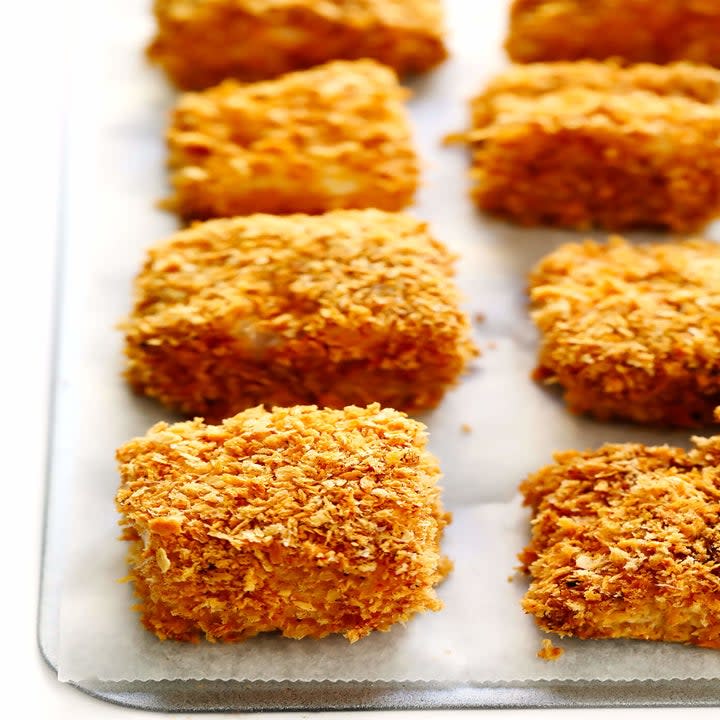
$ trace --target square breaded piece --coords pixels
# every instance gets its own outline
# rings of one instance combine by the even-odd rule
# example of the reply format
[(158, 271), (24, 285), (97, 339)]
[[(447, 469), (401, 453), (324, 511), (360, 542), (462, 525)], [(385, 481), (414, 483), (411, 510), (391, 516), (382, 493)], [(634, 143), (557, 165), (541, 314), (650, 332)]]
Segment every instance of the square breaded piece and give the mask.
[(571, 0), (514, 0), (511, 11), (509, 34), (505, 44), (508, 53), (515, 62), (620, 58), (630, 62), (664, 63), (681, 60), (720, 66), (720, 5), (714, 0)]
[(204, 92), (184, 94), (177, 104), (167, 135), (174, 196), (166, 204), (187, 219), (204, 219), (262, 212), (279, 214), (296, 212), (319, 213), (332, 209), (376, 207), (388, 211), (400, 210), (411, 203), (418, 183), (418, 161), (412, 145), (410, 126), (403, 102), (407, 95), (392, 71), (370, 60), (349, 62), (338, 61), (314, 69), (292, 73), (270, 82), (243, 85), (231, 80)]
[(669, 67), (646, 65), (622, 68), (615, 63), (582, 62), (515, 66), (498, 78), (472, 103), (473, 129), (463, 137), (473, 149), (473, 196), (479, 207), (529, 226), (542, 224), (580, 228), (599, 226), (611, 229), (635, 227), (657, 227), (681, 231), (697, 229), (720, 213), (720, 70), (680, 63)]
[(433, 237), (424, 223), (406, 215), (369, 211), (337, 211), (320, 216), (250, 216), (199, 223), (152, 248), (136, 281), (135, 309), (125, 325), (128, 380), (137, 390), (187, 414), (220, 420), (261, 402), (270, 405), (314, 404), (335, 407), (376, 401), (405, 411), (434, 407), (477, 352), (470, 338), (470, 322), (459, 306), (459, 294), (453, 282), (453, 256)]
[(131, 541), (129, 576), (141, 601), (142, 623), (161, 639), (239, 641), (262, 632), (279, 631), (291, 639), (341, 633), (351, 641), (409, 619), (417, 613), (442, 607), (434, 589), (450, 568), (450, 562), (440, 554), (440, 538), (449, 518), (441, 506), (438, 462), (426, 449), (424, 426), (401, 413), (375, 405), (334, 410), (301, 407), (247, 410), (215, 427), (197, 420), (171, 425), (161, 422), (117, 451), (122, 481), (116, 499), (126, 540)]
[(520, 557), (532, 581), (521, 605), (545, 631), (582, 638), (629, 638), (687, 643), (720, 649), (720, 437), (705, 439), (695, 438), (692, 451), (669, 447), (648, 447), (636, 444), (607, 445), (595, 451), (556, 453), (555, 462), (527, 479), (521, 487), (526, 503), (533, 508), (532, 540)]
[(444, 44), (444, 22), (441, 0), (269, 0), (154, 0), (157, 33), (148, 50), (150, 59), (163, 68), (173, 83), (184, 89), (203, 89), (231, 77), (243, 80), (260, 80), (338, 59), (372, 58), (395, 69), (400, 74), (426, 71), (443, 61), (447, 54)]
[(624, 419), (642, 423), (676, 426), (695, 426), (712, 422), (714, 406), (720, 405), (720, 244), (699, 240), (635, 246), (614, 237), (606, 244), (591, 242), (564, 245), (540, 261), (529, 276), (532, 316), (542, 335), (536, 378), (545, 383), (562, 385), (568, 405), (574, 412), (587, 412), (601, 419)]

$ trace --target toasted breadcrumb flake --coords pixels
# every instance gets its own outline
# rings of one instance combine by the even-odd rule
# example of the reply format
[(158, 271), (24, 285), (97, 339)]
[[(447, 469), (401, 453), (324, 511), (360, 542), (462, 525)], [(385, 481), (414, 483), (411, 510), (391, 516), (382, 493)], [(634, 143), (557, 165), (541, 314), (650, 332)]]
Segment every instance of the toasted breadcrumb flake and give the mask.
[(583, 229), (594, 225), (607, 228), (654, 227), (682, 231), (697, 230), (720, 213), (720, 70), (684, 63), (667, 66), (640, 65), (625, 68), (612, 61), (516, 65), (493, 81), (485, 92), (472, 101), (472, 129), (461, 138), (472, 146), (473, 197), (480, 208), (526, 225), (554, 225)]
[(607, 243), (587, 242), (566, 244), (542, 259), (529, 276), (532, 317), (542, 336), (535, 379), (548, 384), (558, 384), (564, 389), (566, 401), (573, 412), (589, 413), (601, 419), (620, 419), (649, 424), (692, 427), (712, 423), (714, 407), (720, 404), (720, 244), (698, 240), (634, 246), (616, 236)]
[(401, 74), (426, 71), (443, 61), (447, 54), (444, 42), (444, 21), (441, 0), (269, 0), (154, 0), (157, 33), (147, 52), (151, 60), (163, 68), (174, 83), (184, 89), (203, 89), (232, 76), (244, 81), (264, 79), (321, 64), (329, 60), (371, 58), (391, 67)]
[(681, 60), (720, 66), (720, 5), (713, 0), (594, 0), (590, 3), (585, 0), (514, 0), (511, 11), (510, 31), (505, 45), (509, 55), (515, 62), (620, 58), (628, 62), (643, 62), (664, 63)]
[(198, 223), (151, 248), (136, 282), (135, 307), (125, 326), (128, 379), (135, 389), (189, 415), (219, 420), (260, 403), (271, 405), (315, 404), (332, 407), (377, 402), (402, 410), (428, 409), (439, 402), (447, 388), (454, 384), (477, 352), (470, 336), (470, 319), (459, 309), (460, 295), (453, 282), (453, 256), (433, 237), (425, 223), (405, 215), (368, 210), (332, 212), (322, 216), (281, 216), (257, 215)]
[[(117, 451), (121, 480), (116, 500), (125, 539), (130, 541), (129, 566), (144, 625), (161, 639), (239, 641), (262, 632), (277, 631), (292, 639), (342, 633), (350, 642), (409, 619), (417, 613), (442, 607), (434, 589), (452, 564), (440, 554), (440, 537), (450, 518), (441, 506), (438, 462), (427, 450), (424, 426), (399, 412), (376, 405), (321, 410), (313, 406), (247, 410), (215, 427), (196, 420), (177, 424), (157, 423), (145, 436), (127, 442)], [(156, 532), (161, 518), (172, 518), (173, 532)]]
[(173, 195), (165, 204), (186, 219), (204, 219), (262, 212), (277, 214), (300, 212), (317, 214), (331, 209), (372, 207), (391, 211), (400, 210), (412, 202), (419, 176), (418, 161), (412, 145), (410, 127), (404, 103), (407, 93), (391, 70), (369, 60), (334, 62), (309, 70), (292, 73), (270, 81), (246, 85), (230, 80), (201, 93), (185, 93), (176, 105), (167, 135)]
[(596, 451), (568, 451), (555, 454), (555, 463), (530, 476), (520, 487), (526, 503), (533, 509), (532, 540), (520, 557), (531, 581), (522, 605), (544, 631), (584, 638), (629, 638), (687, 643), (720, 649), (720, 437), (694, 438), (692, 451), (667, 446), (649, 447), (637, 444), (606, 445)]
[(546, 638), (542, 640), (541, 647), (536, 656), (546, 661), (557, 661), (564, 653), (564, 649), (553, 644), (552, 640)]

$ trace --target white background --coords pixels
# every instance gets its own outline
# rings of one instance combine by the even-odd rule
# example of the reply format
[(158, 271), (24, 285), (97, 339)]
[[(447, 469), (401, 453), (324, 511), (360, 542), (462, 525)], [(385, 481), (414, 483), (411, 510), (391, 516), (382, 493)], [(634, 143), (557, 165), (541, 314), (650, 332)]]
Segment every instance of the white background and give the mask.
[[(59, 194), (61, 121), (65, 96), (63, 62), (64, 50), (92, 28), (83, 26), (81, 17), (68, 16), (69, 3), (62, 0), (33, 2), (2, 0), (3, 21), (0, 25), (0, 65), (3, 82), (0, 91), (0, 196), (2, 200), (2, 245), (4, 261), (0, 289), (2, 320), (2, 351), (0, 355), (3, 410), (0, 420), (4, 491), (1, 529), (4, 636), (2, 662), (2, 717), (7, 718), (40, 716), (44, 718), (106, 718), (148, 715), (100, 703), (57, 681), (37, 650), (35, 629), (42, 522), (45, 453), (52, 319), (55, 249)], [(561, 717), (606, 718), (670, 717), (671, 710), (563, 711)], [(461, 716), (546, 718), (557, 716), (558, 711), (465, 711)], [(684, 711), (693, 717), (717, 717), (717, 709)], [(424, 713), (420, 717), (457, 717), (460, 713)], [(396, 713), (393, 718), (409, 717), (412, 713)]]

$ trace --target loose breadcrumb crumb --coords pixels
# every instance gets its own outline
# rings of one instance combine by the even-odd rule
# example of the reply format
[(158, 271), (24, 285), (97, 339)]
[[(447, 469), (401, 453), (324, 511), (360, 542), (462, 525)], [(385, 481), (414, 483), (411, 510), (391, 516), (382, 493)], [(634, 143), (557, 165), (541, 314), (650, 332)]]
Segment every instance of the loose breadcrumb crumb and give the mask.
[(665, 67), (646, 65), (624, 68), (615, 63), (582, 62), (515, 66), (492, 82), (484, 93), (472, 101), (472, 130), (461, 138), (473, 148), (473, 196), (479, 207), (526, 225), (545, 224), (578, 228), (598, 226), (614, 229), (633, 227), (656, 227), (684, 231), (698, 229), (720, 213), (720, 70), (683, 63)]
[(148, 50), (149, 58), (165, 70), (172, 82), (184, 89), (203, 89), (230, 77), (246, 80), (266, 79), (287, 72), (317, 65), (335, 59), (372, 58), (393, 68), (400, 74), (426, 71), (443, 61), (447, 53), (444, 43), (444, 20), (441, 0), (251, 0), (154, 0), (157, 33)]
[(186, 93), (177, 103), (167, 135), (173, 195), (165, 204), (186, 219), (204, 219), (262, 212), (278, 214), (298, 212), (319, 213), (332, 209), (373, 207), (389, 211), (400, 210), (412, 202), (419, 175), (418, 161), (413, 147), (409, 122), (403, 102), (408, 95), (391, 70), (369, 60), (335, 62), (261, 83), (245, 85), (229, 80), (202, 93)]
[(127, 378), (135, 389), (189, 415), (218, 420), (260, 403), (271, 405), (315, 404), (336, 407), (377, 401), (400, 410), (428, 409), (436, 405), (478, 352), (470, 337), (470, 320), (460, 309), (460, 295), (453, 282), (454, 257), (433, 237), (425, 223), (405, 215), (366, 210), (333, 212), (320, 216), (284, 216), (256, 215), (197, 224), (150, 249), (135, 286), (135, 308), (123, 326), (126, 336)]
[(541, 648), (537, 653), (537, 657), (546, 661), (557, 661), (564, 653), (564, 649), (554, 645), (550, 639), (542, 639)]
[(693, 438), (694, 448), (648, 447), (637, 444), (606, 445), (596, 451), (568, 451), (555, 454), (555, 463), (530, 476), (521, 486), (526, 504), (533, 508), (532, 540), (520, 557), (532, 581), (522, 605), (544, 631), (584, 638), (630, 638), (688, 643), (720, 649), (720, 437)]
[(477, 324), (481, 324), (485, 322), (487, 318), (485, 314), (481, 312), (476, 312), (473, 317), (474, 317), (474, 320)]
[(713, 0), (598, 0), (589, 3), (585, 0), (514, 0), (511, 11), (510, 30), (505, 46), (511, 58), (517, 62), (564, 60), (621, 58), (629, 62), (644, 62), (665, 63), (678, 60), (686, 60), (720, 66), (720, 5)]
[(473, 429), (471, 425), (467, 423), (463, 423), (461, 426), (461, 432), (465, 434), (471, 434)]
[(541, 260), (530, 275), (531, 314), (542, 336), (535, 378), (543, 383), (563, 386), (567, 403), (574, 412), (587, 412), (601, 419), (620, 419), (671, 426), (697, 426), (713, 422), (713, 409), (720, 404), (720, 244), (701, 240), (634, 246), (616, 236), (604, 245), (590, 241), (564, 245)]
[(124, 444), (117, 453), (122, 482), (116, 497), (125, 539), (131, 543), (129, 565), (144, 625), (161, 639), (239, 641), (259, 633), (277, 630), (291, 639), (341, 633), (352, 642), (375, 630), (386, 630), (420, 612), (442, 607), (434, 588), (452, 566), (440, 553), (440, 538), (449, 518), (441, 506), (438, 462), (426, 449), (424, 426), (401, 413), (375, 405), (332, 410), (302, 407), (248, 410), (213, 427), (198, 420), (170, 425), (158, 422), (145, 436)]

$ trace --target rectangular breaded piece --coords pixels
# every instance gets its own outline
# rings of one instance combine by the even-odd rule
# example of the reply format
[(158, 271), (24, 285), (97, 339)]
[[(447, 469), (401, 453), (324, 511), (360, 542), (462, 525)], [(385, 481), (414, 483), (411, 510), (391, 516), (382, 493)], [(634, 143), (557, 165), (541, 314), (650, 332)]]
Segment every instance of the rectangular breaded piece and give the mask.
[(628, 62), (642, 62), (665, 63), (681, 60), (720, 66), (720, 4), (713, 0), (572, 0), (514, 0), (511, 11), (510, 28), (505, 47), (512, 60), (519, 62), (620, 58)]
[(714, 406), (720, 405), (720, 244), (699, 240), (634, 246), (617, 237), (604, 244), (592, 242), (565, 244), (539, 262), (530, 275), (531, 314), (542, 336), (536, 378), (548, 384), (559, 384), (564, 389), (566, 402), (574, 412), (587, 412), (601, 419), (623, 419), (643, 423), (676, 426), (696, 426), (712, 422)]
[(442, 607), (434, 589), (451, 566), (440, 553), (440, 538), (449, 518), (441, 507), (438, 462), (426, 449), (424, 426), (396, 411), (373, 405), (333, 410), (304, 407), (247, 410), (215, 427), (197, 420), (171, 425), (161, 422), (117, 451), (121, 480), (116, 500), (125, 539), (131, 542), (129, 579), (134, 582), (144, 625), (161, 639), (239, 641), (262, 632), (279, 631), (289, 638), (320, 637), (340, 632), (352, 642), (375, 630), (384, 631), (422, 611)]
[(243, 85), (231, 80), (204, 92), (184, 94), (175, 108), (167, 135), (173, 196), (166, 204), (186, 219), (204, 219), (262, 212), (278, 214), (297, 212), (318, 213), (334, 209), (375, 207), (393, 212), (411, 204), (418, 182), (418, 161), (412, 145), (410, 125), (403, 102), (407, 95), (392, 71), (370, 60), (335, 62), (314, 69), (293, 73), (272, 81)]
[(698, 229), (720, 213), (720, 70), (680, 63), (668, 67), (645, 65), (623, 68), (614, 63), (587, 62), (514, 66), (495, 80), (472, 104), (473, 128), (464, 138), (473, 149), (473, 196), (479, 207), (526, 225), (551, 225), (578, 228), (597, 226), (608, 228), (653, 227), (682, 231)]
[(432, 235), (424, 223), (406, 215), (369, 211), (337, 211), (321, 216), (251, 216), (200, 223), (151, 248), (136, 282), (135, 309), (125, 325), (128, 380), (137, 390), (187, 414), (218, 420), (260, 403), (271, 405), (315, 404), (336, 407), (377, 401), (402, 410), (426, 409), (438, 403), (447, 388), (454, 384), (476, 352), (470, 337), (470, 322), (459, 306), (459, 294), (453, 282), (453, 256)]
[(444, 42), (444, 22), (441, 0), (258, 0), (154, 0), (157, 33), (148, 50), (150, 59), (165, 71), (173, 83), (184, 89), (203, 89), (231, 77), (243, 80), (260, 80), (338, 59), (372, 58), (395, 69), (400, 74), (423, 72), (442, 62), (447, 54)]
[(522, 605), (544, 631), (584, 638), (628, 638), (686, 643), (720, 649), (720, 437), (707, 439), (695, 438), (692, 451), (669, 447), (648, 447), (636, 444), (607, 445), (595, 451), (557, 453), (554, 463), (528, 478), (521, 487), (526, 503), (533, 508), (532, 540), (520, 557), (531, 580)]

